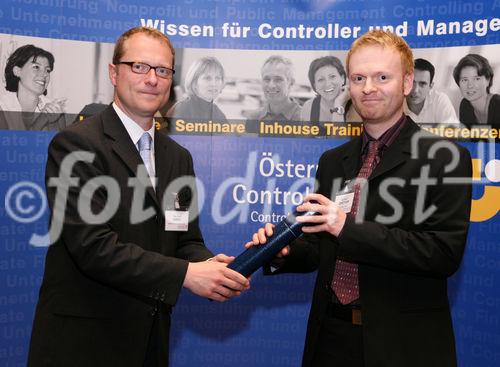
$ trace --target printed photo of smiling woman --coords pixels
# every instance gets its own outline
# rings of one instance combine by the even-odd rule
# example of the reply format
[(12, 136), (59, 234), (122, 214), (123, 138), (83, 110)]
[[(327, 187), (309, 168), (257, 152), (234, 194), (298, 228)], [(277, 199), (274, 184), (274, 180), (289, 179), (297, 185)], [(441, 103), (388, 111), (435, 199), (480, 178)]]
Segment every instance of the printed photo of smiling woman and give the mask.
[(47, 88), (49, 84), (51, 72), (53, 71), (55, 62), (53, 54), (41, 48), (29, 44), (17, 48), (9, 57), (6, 64), (4, 73), (5, 83), (5, 89), (0, 90), (0, 109), (4, 112), (0, 118), (0, 127), (12, 130), (60, 130), (65, 127), (67, 123), (64, 115), (66, 98), (51, 99), (47, 97)]
[(345, 105), (349, 98), (346, 88), (346, 73), (341, 61), (336, 56), (325, 56), (313, 60), (310, 65), (308, 75), (311, 86), (317, 95), (305, 102), (302, 108), (301, 115), (301, 120), (315, 122), (323, 121), (334, 122), (345, 122)]

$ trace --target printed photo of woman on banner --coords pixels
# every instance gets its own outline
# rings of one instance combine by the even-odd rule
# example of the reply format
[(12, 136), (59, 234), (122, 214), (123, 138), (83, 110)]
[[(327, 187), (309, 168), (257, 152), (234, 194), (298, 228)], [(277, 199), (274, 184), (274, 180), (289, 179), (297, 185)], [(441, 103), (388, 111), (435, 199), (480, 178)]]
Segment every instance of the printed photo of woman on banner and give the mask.
[(112, 89), (105, 83), (107, 79), (107, 66), (112, 57), (112, 44), (81, 42), (66, 40), (58, 40), (14, 35), (0, 34), (0, 130), (59, 131), (72, 124), (78, 119), (85, 106), (107, 106), (112, 99)]
[(4, 71), (5, 81), (5, 89), (0, 92), (0, 109), (8, 113), (3, 119), (7, 129), (16, 130), (60, 130), (67, 126), (67, 122), (64, 114), (66, 101), (65, 97), (51, 99), (47, 97), (47, 88), (50, 82), (51, 73), (54, 69), (55, 60), (53, 54), (39, 47), (29, 44), (17, 48), (9, 57)]
[(188, 120), (193, 120), (225, 122), (227, 117), (222, 110), (218, 107), (215, 101), (221, 93), (224, 87), (225, 81), (225, 77), (224, 68), (217, 58), (213, 57), (204, 57), (195, 61), (190, 67), (184, 81), (184, 90), (187, 95), (173, 106), (167, 114), (168, 117), (181, 118)]
[(346, 86), (347, 80), (346, 73), (341, 61), (336, 56), (325, 56), (313, 60), (310, 65), (308, 75), (311, 85), (317, 95), (304, 103), (301, 113), (301, 120), (315, 122), (324, 121), (345, 122), (345, 104), (349, 98)]
[(463, 98), (460, 103), (459, 114), (460, 121), (467, 126), (482, 124), (486, 124), (495, 127), (500, 127), (500, 94), (492, 94), (490, 90), (493, 84), (493, 80), (494, 72), (488, 60), (484, 57), (478, 54), (468, 54), (459, 61), (453, 72), (453, 76), (456, 83), (459, 87)]

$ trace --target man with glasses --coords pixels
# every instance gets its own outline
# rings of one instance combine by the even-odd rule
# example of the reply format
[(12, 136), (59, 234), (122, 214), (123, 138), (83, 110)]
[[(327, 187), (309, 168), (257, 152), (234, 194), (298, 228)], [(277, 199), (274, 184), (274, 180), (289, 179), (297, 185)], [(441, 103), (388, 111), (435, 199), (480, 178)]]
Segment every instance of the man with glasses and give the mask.
[[(174, 71), (174, 50), (167, 37), (157, 30), (140, 27), (125, 32), (116, 44), (112, 63), (109, 67), (109, 75), (114, 88), (114, 101), (102, 113), (75, 125), (57, 135), (50, 144), (46, 170), (48, 202), (51, 208), (53, 222), (62, 219), (62, 233), (48, 250), (44, 277), (34, 321), (28, 366), (167, 366), (168, 360), (170, 313), (183, 286), (198, 295), (217, 301), (225, 301), (250, 287), (247, 279), (225, 266), (232, 258), (221, 254), (214, 256), (205, 246), (198, 226), (193, 164), (190, 153), (168, 137), (155, 131), (153, 116), (167, 101)], [(65, 207), (61, 210), (57, 196), (61, 195), (52, 183), (62, 177), (69, 159), (77, 160), (70, 169), (71, 179)], [(106, 212), (115, 199), (117, 208), (106, 220), (96, 221), (98, 214)], [(83, 213), (82, 204), (86, 199), (93, 214)], [(174, 188), (171, 183), (180, 179), (182, 183)], [(106, 180), (116, 182), (116, 186), (105, 184)], [(119, 193), (108, 188), (115, 187)]]

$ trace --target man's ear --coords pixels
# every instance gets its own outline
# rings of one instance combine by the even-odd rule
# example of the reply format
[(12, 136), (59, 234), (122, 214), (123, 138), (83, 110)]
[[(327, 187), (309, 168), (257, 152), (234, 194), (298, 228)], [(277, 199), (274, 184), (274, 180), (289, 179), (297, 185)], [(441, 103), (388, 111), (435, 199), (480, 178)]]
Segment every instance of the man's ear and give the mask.
[(409, 95), (411, 93), (413, 86), (414, 74), (412, 73), (408, 74), (405, 74), (403, 78), (403, 92), (405, 97)]
[(430, 88), (433, 88), (434, 84), (434, 82), (431, 82), (430, 84)]
[(108, 63), (108, 72), (110, 80), (113, 86), (116, 87), (117, 73), (118, 73), (116, 65), (110, 63), (109, 65)]

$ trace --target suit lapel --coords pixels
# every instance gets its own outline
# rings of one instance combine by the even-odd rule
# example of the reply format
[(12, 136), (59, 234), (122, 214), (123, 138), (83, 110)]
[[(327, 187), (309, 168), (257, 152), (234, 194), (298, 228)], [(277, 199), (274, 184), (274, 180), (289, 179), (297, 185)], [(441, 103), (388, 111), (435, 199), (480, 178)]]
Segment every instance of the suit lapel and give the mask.
[(405, 162), (410, 156), (409, 152), (404, 149), (405, 147), (401, 144), (394, 142), (387, 150), (384, 154), (379, 164), (375, 168), (369, 178), (370, 181), (380, 176), (385, 174), (394, 168)]
[(360, 160), (361, 148), (362, 139), (360, 137), (356, 137), (346, 144), (346, 148), (343, 157), (342, 164), (344, 172), (344, 177), (346, 180), (350, 180), (356, 177), (357, 173), (358, 173)]
[[(373, 171), (369, 179), (370, 180), (385, 174), (406, 161), (411, 157), (411, 139), (414, 133), (419, 130), (419, 127), (407, 116), (407, 121), (400, 134), (389, 148), (385, 151), (380, 163)], [(357, 176), (359, 169), (362, 140), (360, 136), (347, 143), (344, 156), (342, 163), (346, 179), (352, 179)]]
[(156, 130), (155, 133), (155, 163), (157, 179), (157, 187), (156, 189), (157, 197), (160, 203), (162, 202), (164, 193), (169, 182), (169, 178), (172, 177), (173, 159), (170, 153), (168, 148), (170, 144), (167, 137), (163, 133)]
[[(104, 134), (111, 139), (111, 146), (113, 150), (134, 176), (136, 176), (138, 165), (143, 163), (136, 146), (135, 146), (123, 124), (114, 110), (110, 105), (104, 112), (102, 116), (102, 121)], [(149, 182), (141, 182), (147, 187), (146, 191), (151, 196), (158, 208), (161, 207), (157, 198), (154, 190)]]
[(379, 164), (376, 166), (369, 179), (370, 180), (385, 174), (405, 162), (411, 158), (411, 139), (413, 135), (419, 128), (408, 116), (405, 125), (397, 138), (394, 141), (389, 148), (385, 151)]

